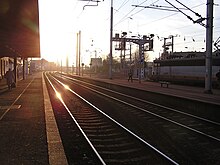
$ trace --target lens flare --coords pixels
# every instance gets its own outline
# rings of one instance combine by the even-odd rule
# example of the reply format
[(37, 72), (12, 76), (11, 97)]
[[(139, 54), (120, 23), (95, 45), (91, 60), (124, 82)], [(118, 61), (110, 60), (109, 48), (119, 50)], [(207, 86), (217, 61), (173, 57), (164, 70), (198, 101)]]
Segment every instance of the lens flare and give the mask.
[(56, 92), (56, 96), (61, 100), (62, 100), (61, 94), (58, 92)]
[(64, 86), (63, 84), (64, 88), (69, 90), (70, 89), (69, 86), (64, 84)]

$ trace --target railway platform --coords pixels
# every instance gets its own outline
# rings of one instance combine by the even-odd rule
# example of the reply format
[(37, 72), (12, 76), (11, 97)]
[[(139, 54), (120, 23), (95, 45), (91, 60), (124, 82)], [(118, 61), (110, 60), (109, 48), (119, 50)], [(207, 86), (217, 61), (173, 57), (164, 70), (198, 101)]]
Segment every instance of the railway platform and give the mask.
[[(34, 73), (33, 75), (29, 75), (26, 80), (21, 80), (17, 82), (17, 87), (9, 91), (7, 88), (5, 80), (0, 80), (0, 149), (0, 164), (67, 164), (67, 161), (64, 152), (61, 139), (60, 139), (56, 123), (53, 114), (45, 83), (43, 79), (42, 73)], [(213, 89), (213, 94), (204, 94), (204, 88), (197, 87), (183, 86), (173, 84), (169, 84), (169, 88), (161, 87), (160, 83), (147, 81), (142, 81), (140, 84), (138, 80), (130, 82), (126, 79), (120, 78), (114, 79), (89, 77), (89, 78), (98, 80), (119, 85), (127, 86), (133, 88), (138, 88), (144, 90), (157, 92), (170, 95), (212, 103), (220, 106), (220, 89)]]
[(52, 110), (49, 97), (47, 93), (46, 86), (42, 78), (42, 73), (37, 73), (28, 76), (27, 79), (18, 81), (17, 83), (17, 87), (12, 89), (13, 90), (8, 90), (5, 79), (0, 80), (0, 149), (0, 164), (4, 165), (15, 164), (58, 164), (63, 165), (67, 164), (67, 162), (62, 145), (62, 142), (60, 138), (54, 116)]
[(134, 79), (133, 82), (129, 81), (125, 78), (117, 78), (113, 79), (103, 78), (92, 78), (94, 79), (114, 84), (135, 88), (152, 92), (160, 93), (165, 95), (169, 95), (187, 99), (199, 101), (207, 103), (215, 104), (220, 106), (220, 89), (212, 89), (212, 94), (208, 94), (204, 92), (206, 88), (202, 87), (188, 86), (172, 84), (173, 83), (169, 83), (169, 86), (161, 86), (161, 82), (157, 82), (147, 81), (141, 80), (143, 81), (139, 82), (138, 79)]

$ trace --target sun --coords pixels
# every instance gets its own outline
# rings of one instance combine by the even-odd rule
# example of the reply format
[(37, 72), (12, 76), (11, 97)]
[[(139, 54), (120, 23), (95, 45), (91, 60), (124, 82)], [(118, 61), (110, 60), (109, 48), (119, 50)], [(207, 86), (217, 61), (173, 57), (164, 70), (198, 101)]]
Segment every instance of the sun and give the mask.
[[(67, 57), (68, 57), (69, 61), (69, 66), (76, 64), (76, 43), (77, 33), (81, 30), (81, 62), (89, 65), (91, 56), (94, 58), (94, 53), (88, 54), (88, 48), (90, 53), (92, 51), (101, 52), (106, 52), (109, 48), (109, 21), (101, 21), (104, 20), (108, 17), (109, 13), (107, 14), (104, 8), (99, 8), (101, 10), (97, 10), (98, 8), (91, 7), (86, 8), (86, 10), (82, 10), (85, 3), (81, 3), (80, 2), (81, 6), (74, 7), (77, 1), (69, 0), (39, 0), (39, 17), (40, 33), (40, 37), (41, 57), (51, 62), (62, 62), (65, 66)], [(95, 44), (92, 48), (90, 47), (92, 38)], [(100, 54), (97, 54), (97, 58), (98, 56), (104, 57)]]
[(75, 49), (75, 29), (69, 27), (73, 27), (73, 21), (70, 21), (70, 16), (71, 6), (68, 6), (67, 3), (62, 2), (64, 1), (56, 1), (50, 0), (42, 1), (44, 0), (39, 0), (39, 14), (40, 36), (41, 57), (47, 59), (45, 60), (56, 62), (61, 60), (65, 60), (67, 57), (72, 58), (74, 58), (70, 56), (73, 56)]

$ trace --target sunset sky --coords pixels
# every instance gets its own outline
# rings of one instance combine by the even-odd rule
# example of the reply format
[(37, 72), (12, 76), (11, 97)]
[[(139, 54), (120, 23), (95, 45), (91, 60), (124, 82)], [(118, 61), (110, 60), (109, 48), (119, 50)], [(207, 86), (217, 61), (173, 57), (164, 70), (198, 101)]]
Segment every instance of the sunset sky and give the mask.
[[(96, 57), (94, 52), (96, 49), (97, 57), (105, 58), (109, 52), (110, 22), (110, 0), (99, 1), (98, 7), (96, 2), (69, 0), (39, 0), (40, 26), (41, 52), (41, 57), (47, 60), (56, 62), (61, 60), (65, 60), (68, 55), (71, 64), (75, 63), (76, 45), (76, 33), (80, 30), (82, 34), (82, 46), (81, 53), (82, 62), (88, 64), (91, 57)], [(151, 57), (151, 61), (159, 56), (159, 53), (162, 52), (163, 38), (174, 34), (174, 51), (204, 51), (205, 45), (205, 32), (206, 28), (189, 20), (183, 13), (172, 11), (167, 11), (161, 10), (163, 7), (174, 10), (174, 8), (164, 0), (113, 0), (114, 15), (113, 34), (118, 33), (127, 32), (131, 36), (155, 34), (154, 43), (154, 51), (150, 53)], [(182, 3), (205, 18), (206, 16), (206, 1), (202, 0), (181, 0)], [(213, 40), (215, 41), (220, 35), (220, 0), (215, 0), (214, 11), (214, 17)], [(174, 0), (169, 0), (170, 3), (179, 8), (187, 15), (191, 17), (195, 20), (198, 19), (193, 12), (186, 10), (178, 3)], [(157, 9), (138, 7), (134, 6), (141, 6), (156, 7)], [(113, 48), (113, 55), (118, 53)], [(206, 24), (206, 21), (202, 22)]]

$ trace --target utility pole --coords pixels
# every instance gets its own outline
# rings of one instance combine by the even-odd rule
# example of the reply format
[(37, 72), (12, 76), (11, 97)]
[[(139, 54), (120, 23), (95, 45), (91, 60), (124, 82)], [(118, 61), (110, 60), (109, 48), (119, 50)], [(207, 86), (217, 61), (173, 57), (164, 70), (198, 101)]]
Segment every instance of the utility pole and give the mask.
[(61, 75), (62, 73), (62, 57), (61, 59)]
[(78, 47), (79, 42), (78, 44), (79, 38), (78, 40), (79, 36), (79, 33), (77, 33), (76, 46), (76, 75), (78, 75), (78, 49), (79, 45)]
[(81, 68), (80, 64), (81, 50), (81, 32), (80, 30), (77, 34), (76, 50), (76, 74), (80, 76), (80, 66)]
[(66, 73), (68, 74), (69, 67), (69, 63), (68, 56), (66, 56)]
[[(191, 17), (182, 11), (167, 0), (165, 0), (165, 1), (176, 9), (175, 11), (181, 12), (183, 14), (194, 23), (197, 23), (205, 27), (206, 29), (206, 50), (205, 69), (205, 89), (204, 93), (211, 94), (212, 94), (212, 48), (213, 30), (213, 10), (214, 0), (207, 0), (207, 16), (208, 17), (204, 18), (199, 14), (193, 11), (189, 8), (180, 2), (178, 2), (190, 11), (194, 13), (195, 15), (199, 17), (199, 19), (195, 20)], [(137, 7), (152, 8), (149, 6), (147, 6), (131, 5)], [(163, 9), (161, 10), (173, 11), (175, 10), (166, 9)], [(202, 23), (206, 18), (206, 25), (203, 23)]]
[(205, 89), (204, 93), (212, 94), (212, 49), (213, 31), (213, 0), (207, 0), (207, 16), (206, 21), (207, 19), (206, 28), (206, 57), (205, 64), (206, 62), (205, 75)]
[(111, 0), (111, 4), (110, 17), (110, 47), (109, 62), (109, 79), (112, 79), (112, 40), (113, 26), (113, 0)]
[(79, 57), (79, 62), (78, 60), (79, 64), (78, 62), (79, 70), (79, 77), (80, 75), (81, 67), (80, 62), (81, 64), (81, 31), (79, 31), (79, 46), (78, 53), (79, 51), (78, 57), (79, 55), (78, 59)]

